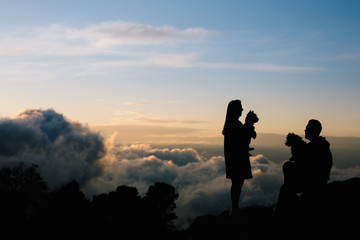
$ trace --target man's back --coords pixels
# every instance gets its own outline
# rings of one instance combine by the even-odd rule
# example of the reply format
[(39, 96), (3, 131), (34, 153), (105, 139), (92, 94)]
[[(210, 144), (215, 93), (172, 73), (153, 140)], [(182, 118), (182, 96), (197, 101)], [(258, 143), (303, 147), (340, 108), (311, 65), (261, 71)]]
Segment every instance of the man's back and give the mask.
[(313, 139), (307, 144), (308, 166), (308, 177), (310, 187), (314, 186), (314, 187), (326, 184), (329, 179), (330, 173), (332, 166), (332, 154), (330, 148), (330, 143), (323, 137), (320, 136), (314, 139)]

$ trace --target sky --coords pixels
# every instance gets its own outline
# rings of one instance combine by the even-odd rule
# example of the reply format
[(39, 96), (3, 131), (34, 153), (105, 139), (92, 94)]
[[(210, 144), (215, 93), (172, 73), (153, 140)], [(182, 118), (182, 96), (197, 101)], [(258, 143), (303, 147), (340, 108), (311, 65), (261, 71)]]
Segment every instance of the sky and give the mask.
[(231, 99), (239, 99), (243, 102), (244, 114), (253, 109), (260, 118), (257, 128), (257, 132), (285, 134), (292, 131), (302, 135), (308, 119), (315, 118), (322, 122), (324, 135), (360, 137), (360, 114), (358, 110), (360, 84), (358, 67), (360, 60), (359, 1), (158, 1), (35, 1), (11, 1), (1, 0), (2, 12), (0, 19), (0, 99), (1, 117), (12, 117), (26, 109), (54, 109), (74, 120), (94, 126), (123, 125), (145, 125), (206, 130), (208, 135), (217, 135), (222, 128), (227, 104)]
[(229, 195), (230, 183), (225, 178), (221, 131), (223, 126), (228, 102), (234, 99), (241, 99), (244, 110), (241, 122), (249, 110), (254, 110), (260, 120), (255, 126), (258, 136), (251, 144), (255, 148), (251, 161), (254, 179), (245, 183), (240, 204), (273, 204), (277, 198), (278, 190), (282, 183), (282, 162), (289, 158), (290, 150), (284, 144), (286, 133), (293, 132), (303, 136), (308, 119), (317, 118), (323, 125), (322, 134), (330, 141), (334, 159), (330, 181), (360, 177), (360, 165), (358, 159), (360, 152), (360, 78), (360, 1), (309, 1), (254, 0), (250, 1), (168, 1), (109, 1), (74, 0), (52, 1), (1, 0), (0, 28), (0, 167), (21, 161), (38, 164), (41, 173), (51, 189), (76, 178), (87, 196), (115, 190), (118, 185), (136, 186), (142, 195), (154, 181), (164, 181), (174, 186), (180, 194), (177, 203), (178, 226), (188, 226), (195, 217), (204, 214), (218, 214), (231, 206)]

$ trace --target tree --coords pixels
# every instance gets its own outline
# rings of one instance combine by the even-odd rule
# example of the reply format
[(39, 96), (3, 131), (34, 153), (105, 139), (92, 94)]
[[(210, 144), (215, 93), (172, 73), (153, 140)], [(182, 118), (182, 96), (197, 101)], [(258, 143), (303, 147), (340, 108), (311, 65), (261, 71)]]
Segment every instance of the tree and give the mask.
[(132, 228), (133, 225), (137, 225), (137, 218), (139, 218), (140, 210), (141, 199), (138, 194), (138, 190), (134, 187), (130, 187), (123, 185), (117, 187), (116, 191), (113, 191), (107, 194), (94, 195), (92, 205), (94, 215), (94, 219), (98, 222), (97, 225), (101, 225), (106, 228), (110, 228), (114, 226), (121, 226), (125, 229)]
[(44, 213), (43, 220), (44, 225), (53, 230), (60, 232), (59, 230), (65, 233), (77, 232), (81, 232), (85, 230), (89, 223), (91, 219), (90, 212), (90, 201), (86, 198), (84, 193), (80, 189), (79, 183), (75, 180), (74, 180), (64, 185), (55, 192), (51, 193), (49, 200)]
[(27, 167), (22, 161), (16, 167), (8, 167), (0, 169), (0, 218), (2, 224), (11, 225), (15, 223), (18, 224), (23, 224), (31, 219), (38, 217), (41, 211), (42, 205), (46, 199), (48, 193), (47, 190), (47, 184), (42, 178), (37, 170), (38, 166), (33, 164)]
[(149, 225), (147, 227), (150, 232), (155, 232), (160, 236), (165, 237), (175, 229), (173, 223), (173, 222), (177, 217), (174, 211), (176, 208), (175, 202), (179, 195), (175, 192), (175, 188), (172, 186), (163, 182), (156, 182), (155, 184), (150, 186), (143, 200), (145, 209), (145, 219), (149, 219), (148, 220)]

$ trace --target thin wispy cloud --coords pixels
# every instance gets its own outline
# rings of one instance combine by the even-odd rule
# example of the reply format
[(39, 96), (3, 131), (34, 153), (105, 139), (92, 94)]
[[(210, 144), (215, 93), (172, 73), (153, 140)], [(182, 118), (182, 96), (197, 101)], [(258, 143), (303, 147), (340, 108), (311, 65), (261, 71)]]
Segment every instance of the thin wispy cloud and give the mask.
[(47, 56), (51, 55), (60, 56), (78, 56), (100, 54), (125, 54), (121, 48), (125, 46), (144, 46), (166, 44), (174, 44), (199, 41), (209, 36), (210, 31), (203, 28), (194, 28), (180, 29), (170, 26), (155, 26), (144, 24), (130, 22), (116, 21), (111, 22), (104, 22), (83, 27), (73, 27), (57, 24), (47, 26), (35, 27), (24, 30), (1, 34), (0, 47), (0, 56), (15, 56), (32, 54), (33, 55)]
[(131, 119), (135, 122), (148, 123), (160, 123), (165, 124), (169, 123), (184, 124), (194, 124), (201, 123), (205, 123), (208, 121), (198, 120), (180, 119), (169, 118), (165, 118), (147, 117), (139, 117)]
[(196, 63), (201, 55), (198, 53), (190, 53), (188, 54), (161, 54), (151, 57), (147, 60), (152, 64), (165, 67), (192, 67), (196, 67)]
[[(132, 123), (151, 124), (155, 123), (158, 124), (193, 124), (205, 123), (209, 122), (204, 120), (200, 117), (194, 116), (190, 117), (178, 116), (163, 116), (153, 115), (147, 112), (141, 110), (135, 109), (129, 110), (117, 110), (115, 114), (118, 117), (113, 119), (113, 121), (126, 122)], [(139, 105), (144, 105), (155, 104), (150, 102), (134, 102), (129, 104), (130, 106)]]
[[(117, 21), (109, 21), (77, 27), (60, 24), (56, 24), (16, 29), (5, 32), (0, 32), (0, 76), (2, 81), (33, 81), (56, 80), (73, 78), (116, 75), (121, 68), (137, 67), (188, 68), (204, 68), (272, 72), (306, 72), (322, 70), (321, 68), (312, 66), (302, 66), (286, 64), (241, 62), (210, 62), (206, 60), (208, 52), (201, 46), (214, 36), (215, 32), (201, 27), (194, 27), (182, 29), (167, 25), (159, 26), (133, 22)], [(199, 46), (195, 51), (193, 46)], [(220, 35), (223, 33), (216, 32), (216, 35)]]
[(209, 68), (227, 69), (242, 70), (260, 71), (267, 72), (299, 72), (316, 71), (323, 70), (322, 68), (318, 67), (297, 66), (291, 65), (280, 64), (264, 63), (198, 63), (197, 65), (198, 67)]
[(339, 61), (348, 60), (360, 60), (360, 53), (355, 52), (353, 53), (346, 53), (338, 55), (330, 59), (333, 60), (341, 60)]
[(106, 22), (94, 25), (81, 29), (74, 34), (75, 36), (78, 34), (80, 38), (91, 39), (93, 44), (97, 46), (103, 47), (115, 45), (148, 45), (170, 43), (181, 41), (192, 41), (199, 40), (205, 37), (209, 34), (209, 31), (203, 28), (190, 28), (181, 30), (171, 26), (155, 26), (129, 22), (122, 22), (119, 21), (115, 22)]
[(168, 102), (154, 101), (137, 101), (135, 102), (127, 102), (122, 105), (126, 105), (129, 106), (144, 105), (151, 105), (164, 104)]
[(145, 115), (147, 114), (143, 111), (139, 110), (124, 110), (123, 112), (128, 114), (137, 115)]

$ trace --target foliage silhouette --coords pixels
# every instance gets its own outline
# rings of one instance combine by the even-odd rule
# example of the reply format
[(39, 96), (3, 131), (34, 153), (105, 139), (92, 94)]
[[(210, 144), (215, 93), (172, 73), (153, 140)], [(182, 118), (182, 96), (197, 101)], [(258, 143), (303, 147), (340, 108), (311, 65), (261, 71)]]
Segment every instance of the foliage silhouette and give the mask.
[(47, 185), (38, 172), (36, 165), (26, 166), (23, 162), (17, 166), (0, 169), (0, 211), (1, 227), (5, 232), (28, 235), (33, 234), (37, 236), (40, 232), (44, 233), (44, 228), (49, 232), (55, 232), (59, 235), (76, 234), (83, 236), (91, 236), (98, 234), (112, 236), (120, 233), (124, 236), (130, 236), (134, 239), (153, 236), (159, 239), (167, 239), (174, 235), (176, 230), (172, 221), (178, 217), (174, 212), (176, 208), (175, 202), (178, 197), (174, 187), (165, 183), (158, 182), (150, 186), (145, 197), (141, 198), (136, 188), (122, 185), (117, 187), (115, 191), (95, 195), (92, 200), (87, 199), (81, 190), (78, 182), (74, 180), (62, 186), (55, 191), (48, 191)]
[(29, 219), (36, 218), (40, 212), (42, 205), (46, 199), (47, 191), (47, 184), (41, 177), (37, 170), (37, 165), (33, 165), (26, 167), (24, 163), (19, 163), (17, 166), (0, 169), (0, 202), (1, 212), (0, 217), (2, 226), (8, 226), (17, 223), (21, 223), (25, 222)]
[(139, 209), (141, 199), (136, 188), (134, 187), (128, 187), (123, 185), (116, 188), (116, 190), (106, 194), (95, 195), (92, 202), (93, 213), (96, 219), (107, 224), (111, 224), (113, 222), (118, 222), (123, 217), (127, 218), (132, 215), (138, 215), (139, 213), (138, 209)]
[(143, 205), (144, 209), (145, 219), (148, 224), (147, 227), (148, 232), (149, 232), (160, 237), (168, 237), (168, 233), (174, 232), (175, 228), (172, 221), (176, 219), (177, 217), (174, 211), (176, 208), (175, 200), (178, 198), (178, 194), (175, 192), (175, 188), (168, 184), (161, 182), (156, 182), (154, 185), (150, 186), (145, 196), (142, 200)]
[(58, 232), (62, 231), (76, 233), (86, 231), (86, 227), (89, 223), (91, 211), (90, 206), (90, 201), (85, 197), (84, 193), (80, 191), (80, 187), (78, 183), (74, 180), (59, 188), (56, 192), (49, 193), (47, 204), (44, 209), (41, 221), (42, 225), (48, 227), (46, 228)]
[[(79, 184), (74, 180), (64, 185), (57, 190), (52, 192), (48, 190), (46, 182), (41, 178), (36, 165), (27, 166), (21, 163), (17, 166), (0, 169), (0, 209), (1, 229), (3, 236), (20, 237), (44, 237), (48, 238), (76, 236), (83, 237), (113, 237), (137, 239), (151, 238), (162, 239), (221, 239), (235, 237), (239, 239), (290, 238), (285, 232), (294, 231), (299, 236), (306, 237), (315, 235), (329, 239), (341, 239), (357, 234), (356, 221), (353, 220), (360, 215), (360, 178), (354, 178), (343, 181), (336, 181), (327, 184), (327, 198), (323, 205), (326, 210), (320, 225), (324, 223), (326, 228), (320, 228), (317, 224), (315, 229), (311, 224), (314, 213), (307, 211), (285, 224), (277, 221), (273, 214), (273, 206), (264, 206), (241, 208), (238, 217), (229, 217), (229, 212), (225, 211), (217, 216), (212, 215), (200, 216), (195, 219), (189, 228), (181, 231), (175, 229), (173, 221), (177, 217), (175, 213), (177, 194), (174, 187), (162, 182), (157, 182), (150, 186), (144, 197), (140, 197), (137, 188), (123, 185), (117, 187), (115, 191), (95, 195), (92, 200), (87, 199), (81, 190)], [(329, 228), (331, 232), (324, 229)]]

